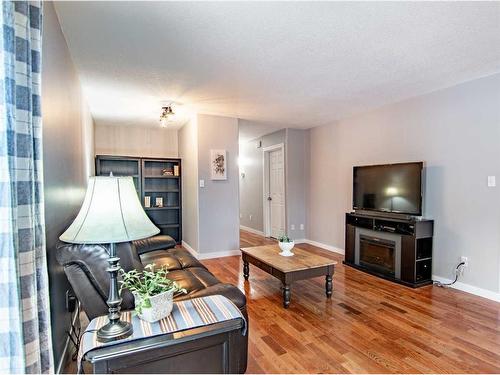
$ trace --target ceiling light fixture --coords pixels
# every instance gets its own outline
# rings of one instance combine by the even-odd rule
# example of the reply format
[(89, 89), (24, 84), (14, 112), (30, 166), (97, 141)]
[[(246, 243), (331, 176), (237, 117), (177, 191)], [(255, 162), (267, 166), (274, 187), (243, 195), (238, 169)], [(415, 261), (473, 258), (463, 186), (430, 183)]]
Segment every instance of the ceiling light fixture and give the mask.
[(175, 113), (174, 112), (171, 103), (170, 105), (164, 106), (163, 105), (162, 110), (160, 116), (160, 125), (163, 127), (167, 127), (169, 122), (171, 121), (171, 117), (173, 117)]

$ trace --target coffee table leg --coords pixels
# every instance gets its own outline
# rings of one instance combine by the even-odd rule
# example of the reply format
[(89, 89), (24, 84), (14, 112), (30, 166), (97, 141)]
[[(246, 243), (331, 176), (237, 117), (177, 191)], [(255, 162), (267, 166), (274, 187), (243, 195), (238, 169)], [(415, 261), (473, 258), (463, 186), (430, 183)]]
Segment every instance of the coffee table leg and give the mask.
[(246, 261), (244, 261), (243, 264), (243, 273), (245, 280), (248, 280), (249, 276), (249, 263)]
[(332, 275), (326, 275), (326, 279), (325, 284), (326, 294), (327, 298), (331, 298), (332, 294), (333, 284), (332, 279)]
[(283, 284), (283, 304), (284, 308), (288, 308), (290, 304), (291, 294), (290, 284)]

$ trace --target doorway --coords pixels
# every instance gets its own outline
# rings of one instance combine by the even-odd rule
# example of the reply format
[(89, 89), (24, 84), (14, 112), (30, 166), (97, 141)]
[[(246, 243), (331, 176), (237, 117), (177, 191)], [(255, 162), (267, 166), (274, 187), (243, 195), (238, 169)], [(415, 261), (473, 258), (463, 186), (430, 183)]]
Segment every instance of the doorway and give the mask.
[(285, 165), (284, 144), (277, 144), (263, 149), (264, 174), (263, 178), (264, 184), (263, 191), (264, 233), (266, 237), (278, 238), (286, 232), (286, 218), (285, 211), (286, 207), (285, 192)]

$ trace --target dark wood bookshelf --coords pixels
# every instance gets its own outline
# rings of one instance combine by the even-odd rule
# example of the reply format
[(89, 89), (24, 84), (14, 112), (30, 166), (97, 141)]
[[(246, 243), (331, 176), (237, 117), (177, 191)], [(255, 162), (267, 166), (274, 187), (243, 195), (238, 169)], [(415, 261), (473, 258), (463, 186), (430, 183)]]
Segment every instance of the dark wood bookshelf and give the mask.
[(144, 192), (147, 193), (152, 193), (156, 192), (160, 193), (161, 192), (166, 193), (173, 192), (179, 192), (179, 189), (144, 189)]
[(149, 179), (166, 179), (164, 178), (173, 179), (177, 179), (180, 177), (178, 176), (144, 176), (144, 178)]
[(181, 208), (178, 206), (173, 206), (169, 207), (167, 206), (165, 207), (144, 207), (145, 211), (151, 210), (155, 210), (170, 209), (174, 210), (179, 209)]
[[(122, 156), (96, 155), (96, 175), (109, 175), (110, 171), (115, 176), (130, 176), (134, 178), (134, 182), (139, 196), (145, 211), (148, 216), (156, 226), (160, 229), (162, 234), (168, 235), (175, 239), (180, 244), (182, 240), (182, 229), (181, 164), (181, 160), (174, 158), (162, 159), (164, 158), (142, 158)], [(155, 207), (157, 197), (163, 199), (163, 207)], [(150, 201), (151, 207), (145, 207), (145, 197), (150, 196)], [(178, 170), (178, 175), (174, 175), (174, 165)]]
[(141, 159), (136, 157), (126, 157), (110, 155), (97, 155), (95, 161), (96, 176), (109, 176), (111, 172), (113, 175), (118, 177), (123, 176), (129, 176), (133, 178), (134, 182), (139, 198), (142, 199), (141, 180)]

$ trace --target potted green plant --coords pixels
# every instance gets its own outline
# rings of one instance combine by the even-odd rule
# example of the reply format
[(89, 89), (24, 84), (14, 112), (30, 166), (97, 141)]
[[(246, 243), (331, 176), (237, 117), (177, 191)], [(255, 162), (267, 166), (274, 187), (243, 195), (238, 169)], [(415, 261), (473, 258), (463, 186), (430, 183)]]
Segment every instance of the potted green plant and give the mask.
[(120, 285), (121, 283), (120, 294), (123, 289), (127, 289), (134, 295), (135, 303), (135, 310), (141, 319), (150, 322), (155, 322), (166, 317), (171, 313), (173, 306), (173, 298), (175, 293), (186, 293), (185, 289), (179, 287), (177, 283), (167, 278), (168, 270), (164, 267), (155, 269), (153, 264), (147, 264), (141, 273), (136, 270), (132, 270), (126, 273), (122, 268), (120, 271), (121, 276)]
[(283, 256), (291, 256), (295, 255), (291, 252), (295, 244), (294, 241), (289, 238), (287, 234), (283, 234), (278, 238), (279, 244), (281, 251), (279, 254)]

